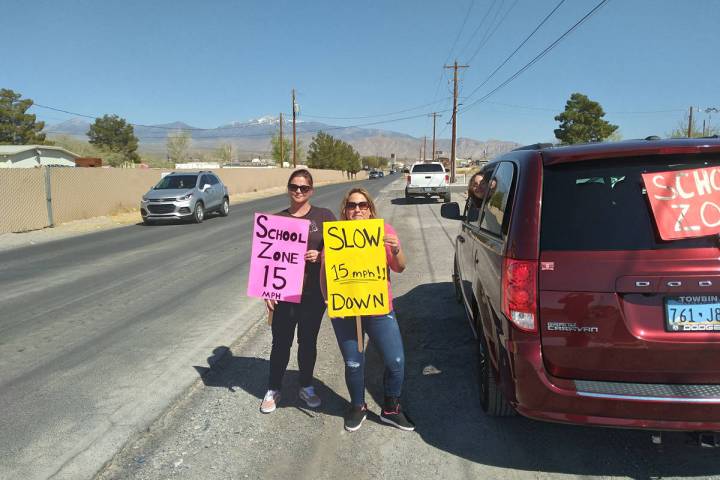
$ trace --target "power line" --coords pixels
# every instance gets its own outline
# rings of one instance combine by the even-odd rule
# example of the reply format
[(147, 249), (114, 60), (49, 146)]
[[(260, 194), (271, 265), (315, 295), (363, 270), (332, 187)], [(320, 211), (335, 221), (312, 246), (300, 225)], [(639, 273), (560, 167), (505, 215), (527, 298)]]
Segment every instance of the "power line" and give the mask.
[[(340, 126), (303, 130), (301, 123), (297, 133), (310, 133), (325, 132), (345, 129), (365, 127), (413, 119), (427, 116), (428, 112), (424, 113), (392, 119), (357, 124), (346, 126)], [(217, 138), (244, 138), (267, 137), (271, 137), (275, 132), (270, 133), (244, 134), (224, 134), (204, 136), (196, 139), (199, 140)], [(166, 138), (165, 136), (161, 136), (143, 135), (142, 138)], [(447, 112), (452, 109), (444, 109), (442, 110), (438, 110), (438, 113)]]
[(508, 84), (541, 59), (561, 42), (566, 37), (595, 13), (610, 0), (601, 0), (599, 3), (569, 29), (547, 47), (539, 54), (524, 66), (507, 79), (484, 96), (462, 109), (462, 112), (466, 111), (478, 104), (484, 101), (499, 90)]
[[(667, 108), (669, 109), (645, 111), (605, 111), (606, 114), (620, 115), (649, 114), (674, 113), (687, 111), (685, 108), (674, 108), (676, 109)], [(531, 106), (489, 101), (485, 103), (496, 105), (522, 109), (542, 111), (558, 112), (558, 108), (543, 107)]]
[(324, 119), (343, 120), (349, 120), (362, 119), (375, 118), (400, 114), (415, 110), (436, 104), (444, 101), (448, 99), (443, 98), (443, 99), (438, 100), (414, 107), (392, 112), (370, 115), (359, 116), (343, 117), (324, 116), (320, 115), (315, 115), (303, 113), (303, 117)]
[[(255, 122), (251, 122), (239, 123), (231, 126), (211, 128), (185, 127), (170, 127), (155, 125), (148, 125), (125, 122), (135, 127), (151, 128), (174, 131), (211, 131), (236, 128), (244, 126), (255, 125)], [(68, 114), (78, 117), (93, 119), (101, 118), (96, 115), (96, 116), (79, 113), (40, 104), (34, 102), (32, 106)]]
[[(471, 35), (468, 41), (465, 46), (460, 52), (461, 55), (470, 45), (475, 37), (475, 35), (479, 32), (485, 21), (488, 17), (490, 13), (494, 8), (497, 3), (497, 0), (493, 0), (493, 1), (480, 22), (476, 28)], [(443, 63), (447, 63), (447, 60)]]
[[(454, 49), (460, 37), (468, 19), (471, 11), (474, 5), (474, 0), (471, 0), (470, 4), (466, 13), (461, 27), (458, 32), (445, 61), (442, 63), (445, 64), (448, 62), (452, 55)], [(445, 75), (445, 71), (444, 67), (441, 71), (433, 96), (433, 102), (436, 99), (440, 86)]]
[(514, 8), (517, 4), (519, 0), (515, 0), (513, 4), (510, 7), (505, 13), (501, 19), (496, 25), (494, 29), (487, 35), (483, 39), (471, 57), (467, 61), (468, 64), (473, 60), (482, 48), (486, 45), (489, 40), (503, 23), (509, 14)]
[(516, 48), (492, 73), (465, 98), (467, 100), (471, 97), (495, 75), (532, 37), (547, 21), (560, 7), (566, 0), (560, 0), (558, 4), (549, 12), (535, 28)]

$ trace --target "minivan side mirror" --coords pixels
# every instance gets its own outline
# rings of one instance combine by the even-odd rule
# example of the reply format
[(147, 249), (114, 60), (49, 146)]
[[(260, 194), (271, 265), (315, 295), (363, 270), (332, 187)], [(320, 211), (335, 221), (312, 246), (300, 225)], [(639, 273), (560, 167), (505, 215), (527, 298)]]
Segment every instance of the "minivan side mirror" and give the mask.
[(448, 219), (455, 220), (464, 220), (464, 217), (461, 215), (459, 205), (457, 202), (449, 202), (441, 205), (441, 216)]

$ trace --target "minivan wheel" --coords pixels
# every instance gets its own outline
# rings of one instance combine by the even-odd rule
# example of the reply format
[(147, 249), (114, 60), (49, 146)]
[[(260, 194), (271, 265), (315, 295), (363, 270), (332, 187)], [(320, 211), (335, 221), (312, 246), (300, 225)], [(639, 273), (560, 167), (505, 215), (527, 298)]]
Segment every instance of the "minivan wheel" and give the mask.
[(204, 207), (202, 203), (198, 202), (195, 207), (192, 218), (194, 223), (201, 223), (204, 219)]
[(511, 416), (516, 414), (515, 410), (510, 406), (504, 397), (497, 384), (495, 376), (487, 354), (487, 347), (481, 330), (479, 334), (480, 339), (477, 343), (477, 350), (480, 399), (481, 406), (483, 410), (487, 415), (496, 417)]
[(226, 217), (224, 216), (228, 216), (229, 212), (229, 200), (226, 198), (224, 198), (219, 212), (221, 216)]

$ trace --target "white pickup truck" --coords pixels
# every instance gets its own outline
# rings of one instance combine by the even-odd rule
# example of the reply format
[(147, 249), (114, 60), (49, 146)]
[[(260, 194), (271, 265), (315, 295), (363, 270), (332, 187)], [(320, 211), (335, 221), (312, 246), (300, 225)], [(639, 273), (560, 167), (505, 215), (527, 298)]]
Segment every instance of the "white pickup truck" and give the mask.
[(407, 184), (405, 190), (405, 198), (420, 197), (429, 198), (433, 196), (439, 197), (443, 199), (444, 203), (450, 202), (449, 177), (446, 173), (443, 164), (439, 162), (426, 162), (413, 164), (407, 175)]

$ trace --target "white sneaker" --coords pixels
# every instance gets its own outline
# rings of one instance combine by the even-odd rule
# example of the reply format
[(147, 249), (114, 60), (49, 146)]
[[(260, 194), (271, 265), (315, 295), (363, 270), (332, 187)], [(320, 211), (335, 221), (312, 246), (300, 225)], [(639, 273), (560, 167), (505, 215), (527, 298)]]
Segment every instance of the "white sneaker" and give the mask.
[(299, 398), (305, 402), (310, 408), (318, 408), (321, 404), (321, 400), (317, 394), (316, 394), (313, 385), (308, 387), (304, 387), (299, 390)]
[(272, 390), (268, 390), (261, 404), (260, 409), (261, 413), (270, 413), (275, 410), (280, 398), (280, 392)]

